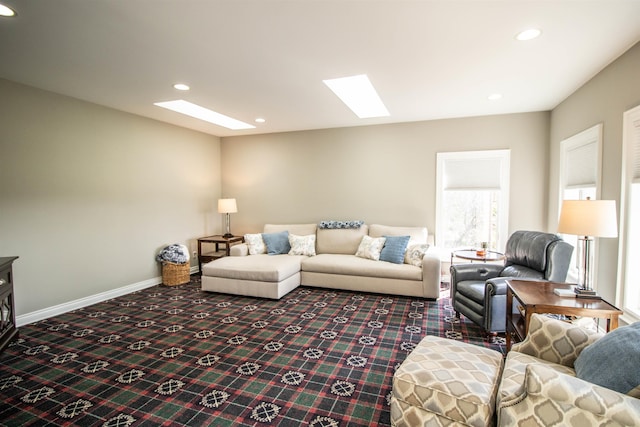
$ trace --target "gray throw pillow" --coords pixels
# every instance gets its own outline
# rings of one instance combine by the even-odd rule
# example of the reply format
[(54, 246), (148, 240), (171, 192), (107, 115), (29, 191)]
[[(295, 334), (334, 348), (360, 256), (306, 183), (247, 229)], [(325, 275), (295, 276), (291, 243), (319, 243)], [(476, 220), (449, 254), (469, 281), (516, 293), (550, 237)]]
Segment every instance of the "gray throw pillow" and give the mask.
[(574, 364), (577, 377), (584, 380), (619, 392), (624, 394), (628, 394), (635, 389), (640, 386), (640, 321), (634, 324), (616, 329), (608, 333), (594, 343), (586, 347), (579, 355)]
[(403, 263), (407, 246), (411, 236), (383, 236), (386, 238), (384, 246), (382, 249), (379, 260), (399, 264)]
[(288, 237), (289, 234), (288, 231), (284, 231), (276, 233), (263, 233), (262, 237), (267, 248), (267, 252), (269, 255), (284, 254), (288, 254), (291, 248)]

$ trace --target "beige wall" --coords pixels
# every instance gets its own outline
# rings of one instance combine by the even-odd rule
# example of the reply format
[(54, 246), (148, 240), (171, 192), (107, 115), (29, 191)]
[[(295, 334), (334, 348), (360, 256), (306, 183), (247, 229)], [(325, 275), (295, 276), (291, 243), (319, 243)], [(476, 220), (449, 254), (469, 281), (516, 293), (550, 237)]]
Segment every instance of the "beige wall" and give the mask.
[[(620, 207), (620, 193), (622, 158), (622, 127), (624, 111), (640, 104), (640, 43), (638, 43), (565, 100), (553, 110), (551, 115), (550, 152), (551, 173), (550, 177), (548, 222), (552, 228), (556, 228), (559, 211), (559, 166), (560, 142), (565, 139), (599, 123), (603, 124), (602, 190), (601, 199), (616, 200), (618, 211)], [(610, 302), (616, 301), (616, 285), (618, 254), (618, 239), (599, 239), (599, 248), (597, 264), (597, 289)]]
[(548, 174), (547, 164), (549, 123), (549, 113), (531, 113), (421, 122), (222, 138), (222, 185), (224, 197), (236, 197), (239, 212), (232, 215), (232, 231), (236, 234), (261, 231), (264, 223), (313, 222), (328, 219), (360, 219), (370, 223), (397, 225), (426, 225), (431, 232), (435, 232), (435, 204), (436, 152), (494, 149), (511, 149), (510, 231), (521, 229), (546, 229)]
[(177, 242), (192, 245), (192, 238), (220, 231), (220, 217), (213, 206), (220, 193), (220, 143), (218, 138), (21, 85), (0, 78), (0, 256), (20, 256), (14, 265), (17, 313), (20, 315), (155, 278), (161, 274), (154, 257), (157, 251), (167, 244)]

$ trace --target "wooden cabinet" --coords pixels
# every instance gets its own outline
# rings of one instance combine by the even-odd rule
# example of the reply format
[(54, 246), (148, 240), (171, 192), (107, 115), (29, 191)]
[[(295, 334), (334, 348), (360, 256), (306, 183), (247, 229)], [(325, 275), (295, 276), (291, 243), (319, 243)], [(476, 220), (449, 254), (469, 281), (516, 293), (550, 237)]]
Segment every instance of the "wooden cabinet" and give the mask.
[(19, 257), (0, 257), (0, 353), (7, 347), (11, 340), (18, 336), (18, 332), (15, 320), (15, 307), (13, 281), (12, 264)]

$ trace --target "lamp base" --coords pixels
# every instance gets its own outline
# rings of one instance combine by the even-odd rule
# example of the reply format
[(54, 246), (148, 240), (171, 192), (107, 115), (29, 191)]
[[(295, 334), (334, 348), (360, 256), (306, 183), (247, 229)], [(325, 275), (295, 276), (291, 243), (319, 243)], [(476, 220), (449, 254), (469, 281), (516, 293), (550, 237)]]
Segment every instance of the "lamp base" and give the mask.
[(227, 233), (222, 236), (224, 238), (230, 238), (234, 237), (234, 235), (230, 233)]
[(581, 287), (577, 287), (575, 288), (576, 298), (577, 298), (600, 299), (602, 298), (592, 289), (589, 289)]

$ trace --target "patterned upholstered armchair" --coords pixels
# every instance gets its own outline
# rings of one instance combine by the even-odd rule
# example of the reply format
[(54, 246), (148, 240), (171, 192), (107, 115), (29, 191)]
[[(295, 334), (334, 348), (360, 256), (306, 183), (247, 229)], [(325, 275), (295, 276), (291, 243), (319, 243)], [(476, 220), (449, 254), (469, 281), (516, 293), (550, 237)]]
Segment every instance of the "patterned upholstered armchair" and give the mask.
[(390, 405), (391, 425), (395, 427), (433, 426), (495, 426), (506, 427), (518, 426), (529, 427), (640, 426), (640, 368), (640, 322), (622, 327), (603, 335), (569, 323), (534, 313), (530, 319), (529, 333), (524, 341), (512, 347), (503, 364), (503, 354), (493, 349), (435, 336), (426, 336), (407, 357), (394, 373)]
[(477, 263), (452, 265), (450, 269), (451, 277), (451, 301), (457, 317), (462, 314), (488, 332), (504, 332), (506, 321), (506, 279), (514, 278), (563, 282), (566, 278), (573, 250), (572, 246), (561, 239), (558, 235), (534, 231), (516, 231), (510, 237), (506, 246), (504, 265)]
[[(524, 341), (514, 346), (507, 356), (496, 400), (496, 411), (499, 426), (543, 426), (556, 425), (581, 427), (589, 425), (626, 426), (640, 426), (640, 394), (638, 362), (640, 358), (640, 323), (623, 327), (611, 332), (605, 337), (575, 325), (534, 313), (531, 319), (528, 336)], [(576, 376), (588, 377), (594, 374), (602, 378), (603, 372), (606, 380), (625, 392), (617, 391), (598, 385)], [(597, 347), (605, 348), (608, 353), (609, 363), (601, 363), (594, 354)], [(596, 362), (589, 373), (589, 358)]]

